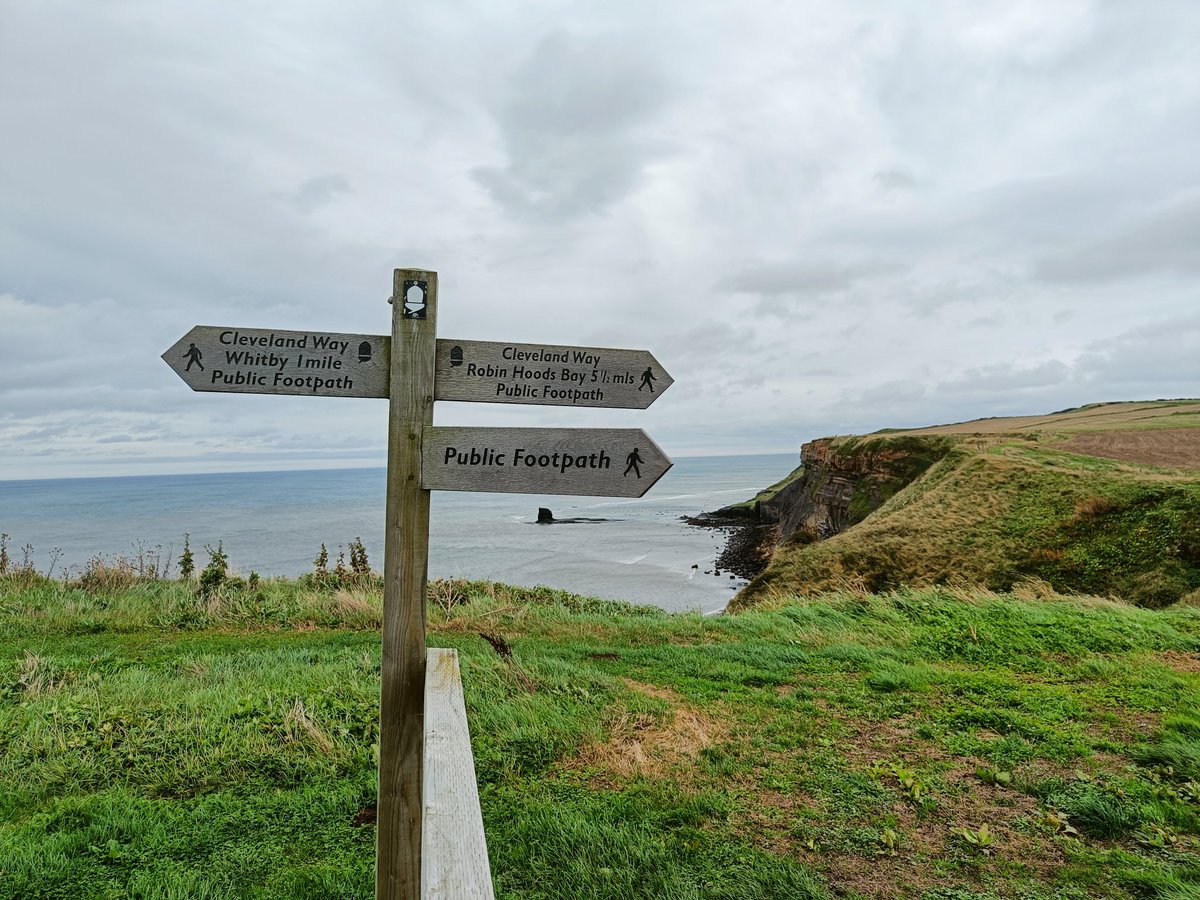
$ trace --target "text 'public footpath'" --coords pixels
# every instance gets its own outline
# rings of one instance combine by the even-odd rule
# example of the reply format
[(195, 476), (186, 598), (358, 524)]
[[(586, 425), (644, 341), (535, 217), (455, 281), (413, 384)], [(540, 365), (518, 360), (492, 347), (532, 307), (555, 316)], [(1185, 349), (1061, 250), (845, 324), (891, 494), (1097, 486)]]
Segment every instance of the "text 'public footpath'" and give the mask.
[(351, 371), (356, 364), (370, 363), (375, 355), (375, 345), (371, 340), (357, 341), (357, 354), (350, 352), (353, 340), (327, 334), (305, 333), (298, 334), (252, 333), (229, 329), (210, 334), (221, 347), (218, 351), (207, 343), (208, 355), (193, 341), (187, 342), (187, 349), (180, 351), (184, 374), (200, 375), (203, 381), (193, 386), (214, 390), (227, 389), (287, 393), (352, 392), (356, 386)]

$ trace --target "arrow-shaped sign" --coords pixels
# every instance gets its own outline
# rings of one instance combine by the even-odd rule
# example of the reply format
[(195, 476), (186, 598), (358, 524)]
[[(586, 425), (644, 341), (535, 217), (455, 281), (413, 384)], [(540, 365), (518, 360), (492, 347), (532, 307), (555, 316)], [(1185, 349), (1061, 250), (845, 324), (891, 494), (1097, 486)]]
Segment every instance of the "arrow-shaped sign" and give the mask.
[(483, 402), (619, 408), (647, 408), (674, 382), (650, 352), (637, 350), (439, 339), (437, 343), (435, 399)]
[(641, 497), (672, 465), (671, 459), (640, 429), (563, 429), (463, 427), (425, 427), (423, 440), (422, 487), (427, 490), (473, 491), (627, 497)]
[(203, 391), (345, 397), (387, 397), (390, 359), (390, 338), (371, 335), (205, 326), (195, 326), (161, 356), (193, 390)]
[[(206, 326), (195, 326), (161, 356), (193, 390), (225, 392), (387, 398), (391, 340), (389, 336)], [(674, 382), (650, 352), (637, 350), (438, 339), (436, 343), (435, 400), (619, 408), (647, 408)]]

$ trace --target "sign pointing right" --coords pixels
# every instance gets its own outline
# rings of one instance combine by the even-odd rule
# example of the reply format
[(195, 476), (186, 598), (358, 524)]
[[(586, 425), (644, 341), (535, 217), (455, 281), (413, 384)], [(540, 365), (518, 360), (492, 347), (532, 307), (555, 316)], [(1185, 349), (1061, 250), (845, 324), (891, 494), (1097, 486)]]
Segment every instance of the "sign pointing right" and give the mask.
[(424, 428), (422, 468), (422, 487), (426, 490), (476, 491), (626, 497), (641, 497), (673, 464), (663, 452), (641, 429), (557, 429), (533, 428), (437, 427)]
[(651, 405), (674, 381), (650, 352), (639, 350), (441, 339), (437, 340), (435, 399), (460, 401), (644, 409)]

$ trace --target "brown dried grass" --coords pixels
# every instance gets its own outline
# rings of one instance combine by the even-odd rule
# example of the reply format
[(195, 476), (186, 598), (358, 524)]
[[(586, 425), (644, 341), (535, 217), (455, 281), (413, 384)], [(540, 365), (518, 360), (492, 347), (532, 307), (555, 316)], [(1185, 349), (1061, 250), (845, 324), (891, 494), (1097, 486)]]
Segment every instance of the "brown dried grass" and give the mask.
[(1159, 652), (1152, 655), (1154, 660), (1180, 673), (1196, 675), (1200, 673), (1200, 653), (1188, 653), (1180, 651), (1169, 650)]
[(1112, 511), (1115, 506), (1110, 499), (1100, 496), (1093, 496), (1078, 500), (1075, 505), (1074, 522), (1092, 521)]
[(63, 679), (55, 676), (46, 660), (26, 648), (24, 657), (17, 672), (17, 682), (21, 690), (29, 697), (38, 697), (51, 693), (63, 685)]
[(322, 753), (328, 755), (332, 754), (335, 748), (333, 741), (324, 732), (314, 720), (301, 699), (297, 699), (289, 710), (284, 714), (283, 727), (287, 741), (302, 742), (306, 739)]
[(342, 589), (338, 589), (332, 597), (331, 604), (334, 613), (341, 617), (355, 618), (362, 617), (381, 617), (381, 602), (372, 594)]
[(594, 781), (609, 787), (634, 778), (687, 780), (686, 774), (702, 750), (723, 739), (729, 730), (726, 725), (683, 703), (681, 698), (675, 691), (628, 679), (622, 679), (631, 689), (671, 704), (671, 710), (660, 716), (621, 709), (613, 716), (606, 741), (585, 745), (575, 757), (566, 763), (567, 768), (592, 772)]

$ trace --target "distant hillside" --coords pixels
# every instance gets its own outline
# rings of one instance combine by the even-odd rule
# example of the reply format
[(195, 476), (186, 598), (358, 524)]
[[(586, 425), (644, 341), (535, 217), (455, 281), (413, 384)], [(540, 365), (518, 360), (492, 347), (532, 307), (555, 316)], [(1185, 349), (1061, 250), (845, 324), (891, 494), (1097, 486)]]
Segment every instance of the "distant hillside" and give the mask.
[(1057, 590), (1114, 596), (1155, 608), (1185, 599), (1200, 601), (1200, 400), (1094, 404), (1043, 416), (993, 419), (907, 430), (890, 429), (865, 436), (826, 438), (804, 445), (800, 470), (741, 508), (760, 520), (778, 522), (781, 542), (766, 570), (735, 599), (732, 608), (745, 608), (770, 595), (811, 593), (851, 585), (875, 591), (906, 585), (964, 583), (1002, 591), (1029, 579), (1041, 579)]

